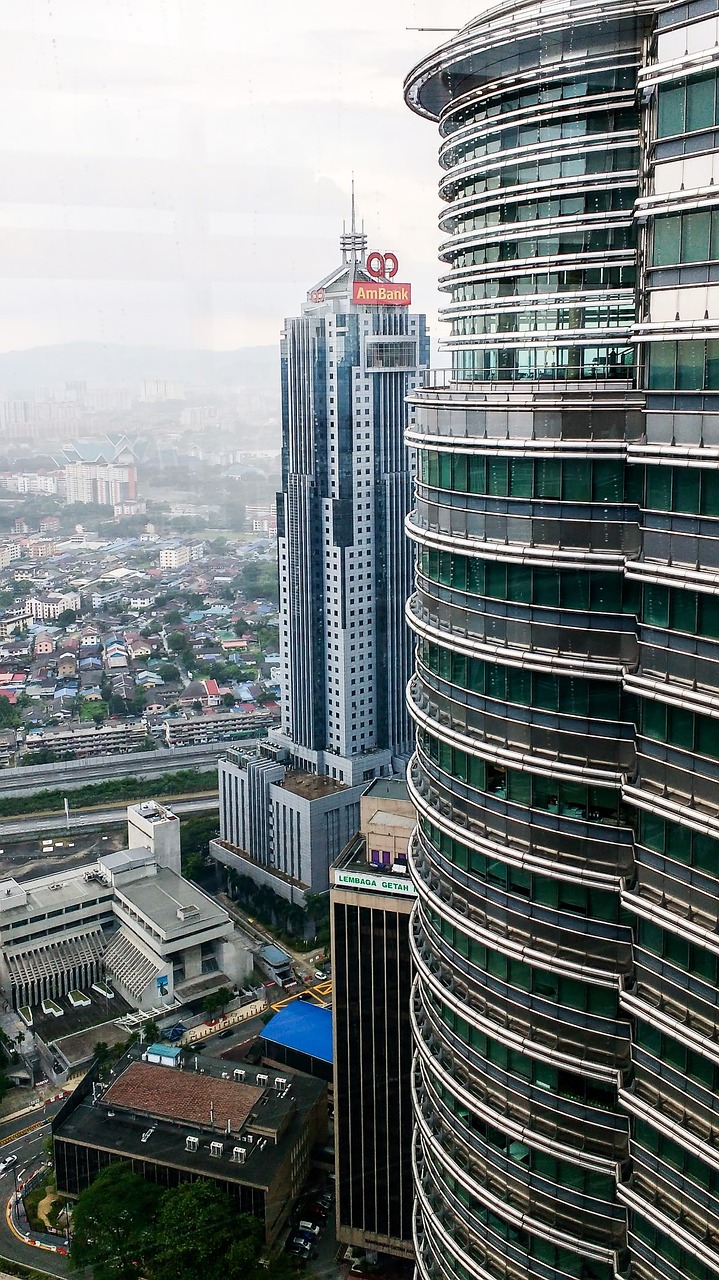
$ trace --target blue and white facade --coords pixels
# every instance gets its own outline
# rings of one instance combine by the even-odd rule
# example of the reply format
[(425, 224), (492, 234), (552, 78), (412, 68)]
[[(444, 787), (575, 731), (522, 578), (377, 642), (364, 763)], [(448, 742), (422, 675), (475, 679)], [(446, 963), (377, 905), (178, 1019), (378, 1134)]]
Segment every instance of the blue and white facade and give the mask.
[(373, 282), (366, 268), (366, 236), (354, 230), (342, 236), (342, 264), (310, 291), (300, 316), (286, 320), (282, 343), (283, 430), (283, 491), (278, 496), (279, 561), (282, 674), (282, 732), (273, 738), (288, 748), (293, 765), (353, 786), (392, 771), (394, 759), (409, 757), (412, 736), (403, 693), (412, 667), (412, 640), (404, 618), (404, 604), (412, 585), (413, 551), (404, 538), (404, 522), (411, 505), (413, 463), (403, 435), (415, 419), (405, 397), (419, 386), (430, 361), (425, 317), (399, 305), (367, 306), (353, 302), (354, 281)]

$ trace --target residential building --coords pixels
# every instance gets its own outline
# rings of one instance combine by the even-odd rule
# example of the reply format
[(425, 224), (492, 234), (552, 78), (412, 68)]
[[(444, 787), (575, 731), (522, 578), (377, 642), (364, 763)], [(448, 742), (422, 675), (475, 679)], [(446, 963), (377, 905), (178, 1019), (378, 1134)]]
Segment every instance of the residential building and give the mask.
[(194, 544), (182, 544), (165, 547), (159, 550), (159, 564), (160, 568), (174, 569), (179, 568), (204, 557), (204, 542)]
[(97, 726), (93, 724), (63, 725), (27, 731), (24, 748), (27, 753), (40, 750), (51, 750), (57, 753), (71, 752), (78, 758), (137, 751), (143, 747), (147, 734), (145, 719), (130, 721), (113, 721)]
[(332, 950), (336, 1189), (336, 1224), (338, 1240), (369, 1252), (383, 1251), (401, 1257), (413, 1257), (412, 1228), (413, 1207), (411, 1070), (413, 1051), (410, 1017), (411, 972), (409, 933), (415, 890), (408, 874), (407, 853), (416, 816), (403, 778), (381, 778), (372, 782), (360, 800), (360, 829), (330, 871), (330, 909)]
[(408, 785), (419, 817), (409, 859), (418, 896), (412, 930), (417, 1280), (505, 1277), (659, 1280), (708, 1280), (719, 1275), (719, 1191), (715, 1137), (719, 1078), (719, 868), (717, 535), (719, 475), (719, 194), (717, 190), (719, 11), (715, 0), (658, 6), (636, 0), (556, 6), (520, 0), (484, 12), (416, 67), (405, 84), (409, 106), (440, 125), (446, 310), (452, 366), (443, 382), (414, 393), (418, 486), (409, 531), (418, 548), (416, 587), (408, 608), (418, 654), (409, 699), (418, 734)]
[(137, 468), (132, 464), (120, 465), (113, 463), (91, 463), (79, 461), (66, 464), (64, 471), (67, 503), (89, 503), (112, 506), (136, 499)]
[(331, 1083), (333, 1076), (333, 1017), (332, 1010), (309, 1001), (297, 999), (286, 1003), (269, 1021), (259, 1034), (263, 1044), (263, 1065), (300, 1071)]
[(164, 1055), (134, 1049), (117, 1064), (109, 1086), (97, 1086), (93, 1073), (88, 1074), (52, 1121), (53, 1151), (58, 1191), (74, 1198), (111, 1162), (124, 1159), (136, 1173), (163, 1189), (201, 1178), (212, 1182), (236, 1200), (240, 1210), (255, 1215), (262, 1223), (266, 1245), (276, 1246), (289, 1221), (297, 1197), (309, 1172), (312, 1149), (327, 1141), (327, 1085), (320, 1080), (286, 1071), (276, 1074), (244, 1063), (238, 1067), (207, 1055), (185, 1057), (184, 1070), (171, 1066)]
[(15, 633), (27, 630), (32, 624), (34, 620), (34, 615), (28, 611), (22, 612), (0, 618), (0, 639), (6, 639)]
[(40, 596), (32, 596), (27, 599), (26, 606), (33, 619), (41, 621), (55, 621), (66, 610), (72, 610), (77, 613), (81, 610), (81, 598), (79, 592), (71, 590), (69, 591), (49, 591)]
[(162, 722), (162, 731), (168, 748), (183, 745), (199, 745), (203, 743), (229, 741), (246, 738), (259, 738), (265, 736), (269, 728), (277, 722), (275, 718), (258, 706), (256, 711), (239, 713), (233, 709), (222, 710), (206, 713), (176, 715)]

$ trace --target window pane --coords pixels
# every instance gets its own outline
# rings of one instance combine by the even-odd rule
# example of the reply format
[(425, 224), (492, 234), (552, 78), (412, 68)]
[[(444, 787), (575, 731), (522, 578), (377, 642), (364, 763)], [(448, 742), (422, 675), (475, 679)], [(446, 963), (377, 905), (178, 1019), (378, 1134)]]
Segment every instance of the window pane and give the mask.
[(710, 211), (703, 211), (685, 215), (682, 221), (682, 233), (681, 262), (705, 261), (709, 256), (709, 249), (711, 218)]
[(710, 74), (697, 80), (689, 82), (686, 87), (686, 130), (697, 130), (711, 127), (715, 124), (714, 112), (716, 81), (714, 75)]
[(700, 340), (685, 340), (677, 343), (677, 389), (682, 390), (702, 390), (704, 374), (704, 343)]
[(653, 265), (658, 266), (665, 266), (677, 264), (680, 260), (681, 220), (679, 216), (656, 218), (654, 226)]
[(685, 126), (685, 87), (681, 85), (669, 88), (660, 87), (659, 92), (658, 125), (658, 136), (663, 137), (675, 135), (684, 132)]
[(706, 388), (709, 390), (719, 390), (719, 341), (715, 339), (709, 339), (706, 344)]
[(675, 358), (675, 344), (661, 342), (651, 344), (648, 349), (647, 358), (649, 372), (648, 383), (650, 389), (655, 390), (673, 389), (675, 382), (674, 364)]
[(699, 514), (699, 490), (700, 476), (696, 470), (689, 470), (677, 469), (674, 473), (674, 498), (672, 509), (681, 512), (692, 514)]

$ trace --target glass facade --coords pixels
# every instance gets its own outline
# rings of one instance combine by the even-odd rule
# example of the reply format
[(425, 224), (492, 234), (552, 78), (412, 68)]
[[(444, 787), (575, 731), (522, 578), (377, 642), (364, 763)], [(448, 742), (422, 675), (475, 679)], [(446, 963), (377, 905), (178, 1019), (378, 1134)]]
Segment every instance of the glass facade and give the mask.
[(618, 1280), (719, 1280), (719, 1049), (719, 418), (711, 393), (719, 390), (719, 196), (713, 196), (719, 56), (719, 2), (707, 0), (661, 9), (649, 3), (582, 4), (560, 11), (523, 0), (488, 10), (414, 70), (405, 84), (409, 106), (439, 124), (446, 338), (452, 365), (445, 379), (413, 396), (418, 488), (407, 528), (417, 547), (416, 581), (407, 612), (418, 646), (407, 698), (418, 733), (408, 781), (418, 817), (410, 864), (418, 895), (412, 923), (417, 1280)]

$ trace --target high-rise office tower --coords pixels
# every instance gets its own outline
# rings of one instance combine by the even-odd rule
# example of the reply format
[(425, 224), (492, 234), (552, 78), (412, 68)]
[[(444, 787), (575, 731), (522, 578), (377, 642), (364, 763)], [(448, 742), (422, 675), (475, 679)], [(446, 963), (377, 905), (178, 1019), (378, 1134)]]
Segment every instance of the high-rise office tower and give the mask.
[(413, 1050), (409, 1014), (411, 984), (409, 920), (416, 893), (407, 871), (407, 848), (415, 819), (404, 778), (392, 777), (374, 780), (360, 799), (360, 829), (330, 871), (330, 909), (332, 948), (336, 1189), (336, 1227), (339, 1240), (370, 1252), (380, 1251), (407, 1258), (413, 1257), (412, 1220), (413, 1215), (411, 1068)]
[(403, 431), (415, 414), (407, 409), (405, 396), (419, 385), (430, 359), (425, 317), (409, 311), (410, 288), (395, 281), (397, 261), (393, 254), (368, 253), (365, 233), (356, 231), (353, 214), (352, 229), (341, 238), (342, 264), (311, 290), (300, 316), (286, 320), (282, 346), (283, 427), (283, 489), (278, 499), (281, 641), (283, 674), (282, 733), (274, 737), (288, 747), (294, 765), (353, 785), (391, 771), (393, 758), (409, 756), (411, 736), (404, 695), (412, 664), (412, 646), (403, 611), (412, 581), (412, 550), (404, 538), (404, 522), (411, 504), (412, 469)]
[(413, 930), (414, 965), (416, 1249), (419, 1279), (715, 1280), (719, 1273), (719, 540), (719, 12), (716, 0), (661, 7), (635, 0), (557, 6), (522, 0), (488, 10), (418, 66), (406, 81), (408, 104), (440, 125), (446, 307), (452, 363), (445, 384), (412, 395), (418, 418), (407, 439), (418, 451), (418, 488), (410, 529), (419, 554), (410, 614), (419, 649), (409, 697), (418, 737), (408, 781), (419, 817), (410, 860), (418, 897)]
[(341, 264), (309, 291), (300, 316), (286, 320), (282, 342), (283, 488), (277, 499), (282, 675), (282, 726), (256, 754), (230, 752), (219, 768), (221, 840), (210, 848), (219, 863), (268, 884), (293, 902), (327, 889), (329, 866), (359, 826), (359, 796), (370, 780), (402, 767), (410, 755), (411, 733), (404, 692), (412, 669), (412, 638), (405, 619), (405, 603), (411, 589), (414, 550), (405, 537), (404, 523), (411, 505), (413, 462), (403, 436), (415, 419), (405, 397), (419, 386), (430, 361), (425, 316), (410, 312), (411, 285), (399, 282), (397, 256), (367, 251), (366, 235), (355, 228), (354, 201), (351, 230), (341, 236)]

